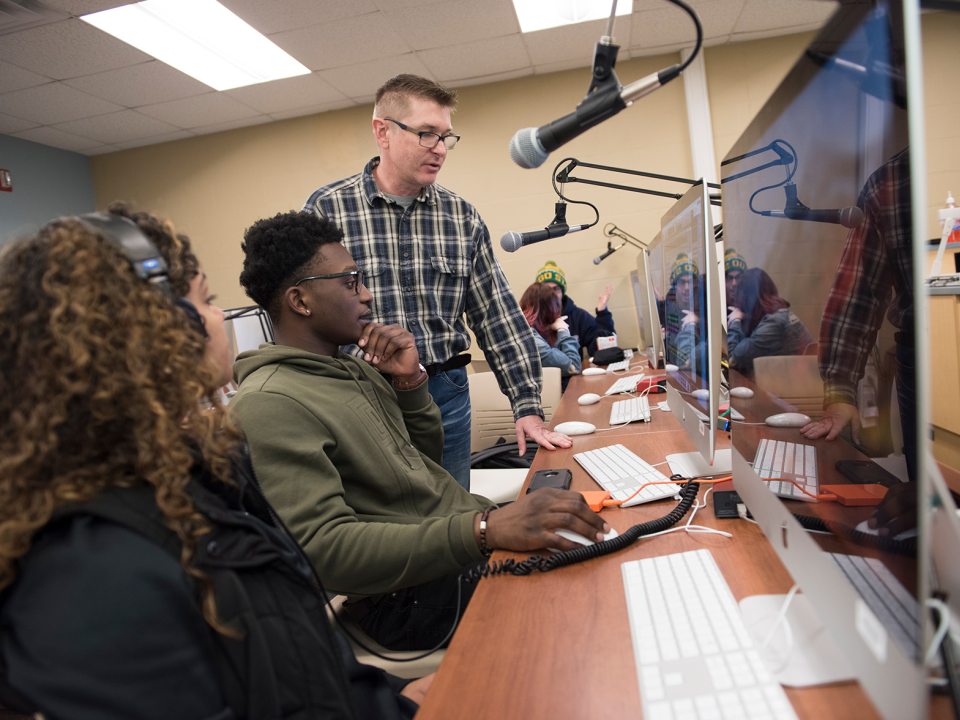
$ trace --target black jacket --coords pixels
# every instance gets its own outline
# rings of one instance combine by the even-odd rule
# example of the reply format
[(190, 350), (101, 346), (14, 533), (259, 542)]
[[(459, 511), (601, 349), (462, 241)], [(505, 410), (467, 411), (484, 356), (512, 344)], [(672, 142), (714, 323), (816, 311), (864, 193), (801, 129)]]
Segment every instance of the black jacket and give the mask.
[(238, 487), (217, 486), (202, 472), (196, 472), (189, 489), (198, 510), (211, 520), (215, 530), (196, 544), (196, 564), (212, 581), (220, 620), (241, 633), (236, 640), (215, 632), (201, 617), (197, 584), (178, 564), (180, 541), (164, 525), (150, 488), (111, 489), (88, 503), (63, 510), (37, 537), (21, 564), (17, 580), (0, 598), (0, 701), (23, 710), (41, 710), (47, 718), (272, 719), (412, 717), (417, 706), (397, 693), (405, 682), (356, 662), (348, 645), (327, 623), (323, 592), (300, 548), (277, 522), (244, 461), (236, 474)]
[(609, 336), (614, 334), (614, 321), (612, 315), (608, 309), (598, 310), (595, 317), (585, 310), (575, 305), (574, 301), (564, 294), (562, 304), (561, 315), (566, 315), (570, 333), (578, 337), (581, 349), (587, 349), (588, 355), (593, 356), (597, 350), (596, 338)]

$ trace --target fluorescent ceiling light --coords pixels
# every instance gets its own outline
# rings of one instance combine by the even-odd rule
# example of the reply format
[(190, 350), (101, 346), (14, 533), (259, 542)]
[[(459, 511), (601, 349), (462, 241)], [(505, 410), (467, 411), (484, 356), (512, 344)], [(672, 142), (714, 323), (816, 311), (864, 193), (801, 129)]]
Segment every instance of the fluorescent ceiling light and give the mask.
[(306, 74), (311, 71), (241, 19), (214, 0), (147, 0), (83, 16), (79, 18), (217, 90), (223, 90)]
[[(612, 0), (513, 0), (514, 7), (522, 32), (526, 33), (556, 27), (590, 21), (609, 18), (612, 6)], [(633, 0), (618, 0), (616, 12), (617, 16), (628, 15), (632, 12)]]

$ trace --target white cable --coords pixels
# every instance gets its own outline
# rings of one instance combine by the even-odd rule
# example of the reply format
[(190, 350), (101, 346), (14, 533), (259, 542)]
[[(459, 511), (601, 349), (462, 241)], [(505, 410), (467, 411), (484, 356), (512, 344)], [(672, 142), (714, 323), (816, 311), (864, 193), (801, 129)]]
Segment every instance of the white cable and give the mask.
[(948, 632), (950, 624), (950, 612), (948, 607), (939, 598), (927, 598), (925, 601), (926, 606), (933, 609), (937, 612), (939, 620), (939, 624), (925, 656), (925, 662), (928, 667), (932, 665)]
[(685, 525), (671, 528), (644, 536), (643, 537), (647, 538), (674, 532), (684, 531), (693, 534), (699, 533), (706, 534), (717, 534), (728, 538), (732, 538), (732, 534), (728, 532), (707, 527), (693, 524), (692, 523), (698, 510), (706, 507), (707, 503), (707, 497), (713, 488), (711, 487), (704, 493), (703, 504), (697, 503), (692, 506), (690, 517)]
[(766, 649), (772, 639), (775, 632), (781, 623), (783, 624), (786, 648), (786, 652), (784, 656), (784, 662), (778, 667), (772, 671), (774, 673), (779, 672), (787, 664), (793, 645), (793, 634), (789, 623), (785, 621), (786, 615), (790, 605), (794, 597), (799, 590), (799, 585), (794, 584), (787, 594), (774, 622), (765, 638), (760, 644), (760, 650)]

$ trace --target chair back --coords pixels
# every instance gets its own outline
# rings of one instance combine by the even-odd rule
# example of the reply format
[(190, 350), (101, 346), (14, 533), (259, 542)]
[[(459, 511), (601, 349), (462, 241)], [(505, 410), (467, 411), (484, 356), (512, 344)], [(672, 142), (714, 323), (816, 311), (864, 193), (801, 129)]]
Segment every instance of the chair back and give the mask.
[[(474, 453), (494, 446), (501, 437), (507, 442), (514, 442), (516, 431), (512, 409), (508, 398), (501, 392), (495, 376), (493, 372), (479, 372), (468, 375), (471, 407), (471, 452)], [(543, 368), (543, 387), (541, 397), (546, 422), (550, 422), (559, 402), (561, 393), (560, 368)]]

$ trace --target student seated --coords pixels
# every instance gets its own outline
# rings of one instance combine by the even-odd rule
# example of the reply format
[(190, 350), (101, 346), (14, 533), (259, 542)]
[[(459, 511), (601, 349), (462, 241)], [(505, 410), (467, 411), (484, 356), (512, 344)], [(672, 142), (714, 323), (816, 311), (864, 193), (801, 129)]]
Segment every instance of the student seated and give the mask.
[[(351, 596), (344, 611), (379, 643), (393, 649), (429, 648), (443, 640), (473, 586), (458, 587), (459, 573), (478, 564), (493, 547), (518, 551), (577, 547), (556, 533), (561, 527), (595, 538), (606, 526), (577, 493), (540, 490), (492, 512), (488, 500), (468, 493), (440, 466), (443, 433), (438, 409), (431, 398), (413, 335), (399, 326), (385, 326), (370, 321), (372, 297), (355, 262), (340, 242), (341, 233), (334, 224), (311, 213), (291, 212), (256, 222), (245, 234), (241, 283), (250, 297), (271, 315), (277, 343), (240, 355), (234, 369), (239, 388), (230, 410), (247, 435), (257, 475), (266, 493), (331, 590)], [(355, 342), (366, 353), (363, 360), (340, 353), (338, 347)]]
[[(246, 462), (240, 434), (225, 420), (217, 390), (229, 379), (232, 360), (222, 311), (215, 306), (188, 239), (153, 217), (114, 207), (112, 215), (59, 218), (31, 237), (7, 246), (0, 260), (0, 357), (4, 386), (0, 403), (0, 703), (49, 718), (90, 719), (258, 718), (411, 717), (431, 678), (413, 682), (397, 694), (404, 682), (356, 662), (348, 645), (328, 625), (324, 591), (299, 547), (274, 518)], [(149, 267), (132, 264), (114, 237), (151, 240), (165, 266), (148, 281)]]
[(800, 319), (790, 309), (790, 303), (780, 296), (775, 283), (763, 269), (754, 267), (744, 271), (738, 279), (734, 306), (730, 311), (728, 317), (727, 346), (730, 366), (744, 372), (752, 371), (754, 358), (763, 356), (786, 355), (800, 355), (813, 340)]
[(528, 323), (532, 329), (542, 367), (558, 367), (561, 371), (562, 390), (565, 390), (571, 375), (579, 374), (582, 367), (579, 344), (577, 338), (571, 335), (566, 316), (560, 314), (560, 299), (551, 287), (546, 283), (533, 283), (525, 291), (520, 300), (520, 306)]
[(577, 338), (580, 348), (586, 349), (589, 356), (593, 356), (597, 350), (597, 338), (615, 335), (614, 320), (607, 306), (613, 288), (608, 285), (598, 298), (595, 315), (577, 306), (571, 297), (566, 294), (567, 283), (564, 271), (552, 260), (548, 260), (537, 273), (536, 282), (541, 283), (552, 289), (561, 303), (560, 315), (566, 316), (571, 335)]

